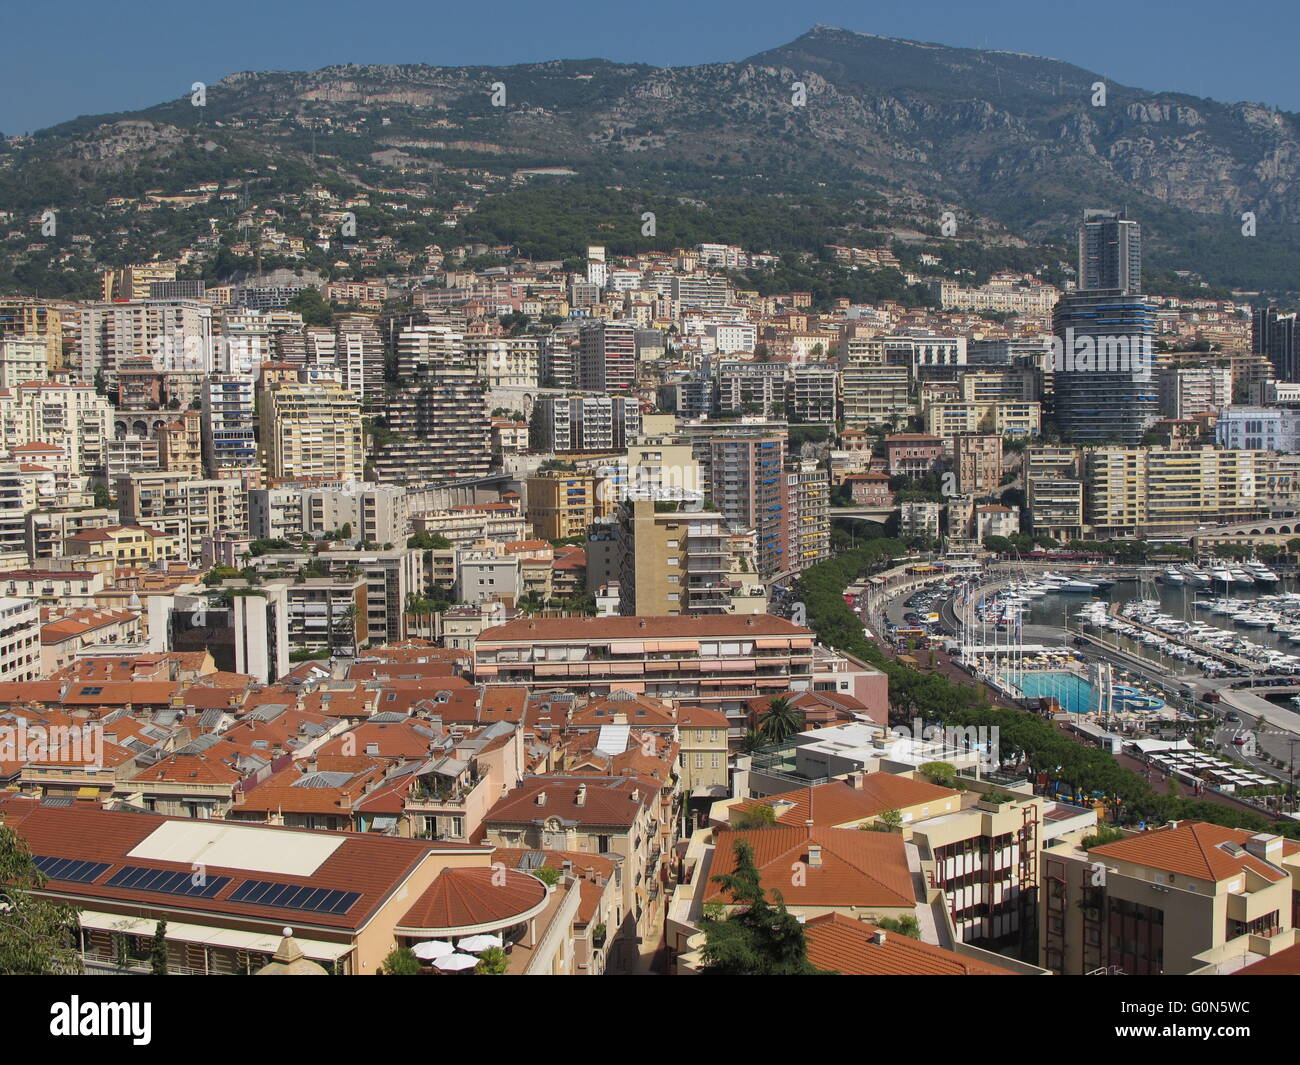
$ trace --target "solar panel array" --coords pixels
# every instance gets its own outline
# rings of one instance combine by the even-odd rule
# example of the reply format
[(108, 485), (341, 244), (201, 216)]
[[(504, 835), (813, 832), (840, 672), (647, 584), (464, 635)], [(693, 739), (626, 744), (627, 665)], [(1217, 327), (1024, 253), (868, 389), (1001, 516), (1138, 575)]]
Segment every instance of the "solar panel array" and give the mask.
[(273, 882), (245, 880), (230, 897), (228, 901), (316, 913), (340, 915), (346, 913), (360, 897), (360, 893)]
[(40, 872), (48, 878), (78, 883), (93, 883), (112, 863), (34, 855), (33, 863)]
[(207, 877), (184, 871), (163, 870), (125, 865), (110, 878), (105, 886), (138, 890), (198, 898), (212, 898), (230, 882), (230, 877)]

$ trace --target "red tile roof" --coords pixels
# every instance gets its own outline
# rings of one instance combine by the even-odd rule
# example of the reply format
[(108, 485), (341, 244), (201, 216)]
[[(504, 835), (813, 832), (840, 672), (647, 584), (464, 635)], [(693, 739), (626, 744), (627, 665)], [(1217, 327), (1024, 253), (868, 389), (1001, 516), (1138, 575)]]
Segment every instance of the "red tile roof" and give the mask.
[[(722, 886), (713, 881), (714, 876), (735, 871), (736, 862), (735, 845), (742, 840), (750, 845), (765, 890), (780, 892), (787, 904), (797, 906), (851, 906), (911, 909), (917, 905), (902, 835), (853, 829), (775, 827), (754, 831), (718, 831), (705, 901), (728, 901)], [(821, 866), (812, 865), (810, 848), (821, 847)], [(803, 883), (794, 882), (792, 872), (795, 863), (802, 863)]]
[[(1200, 822), (1182, 822), (1175, 826), (1142, 833), (1114, 842), (1092, 848), (1091, 854), (1125, 861), (1195, 878), (1216, 881), (1231, 879), (1247, 867), (1274, 882), (1285, 875), (1255, 856), (1245, 853), (1233, 855), (1219, 845), (1227, 843), (1243, 847), (1254, 833)], [(1282, 853), (1291, 854), (1300, 849), (1300, 844), (1284, 840)]]
[(485, 926), (506, 926), (545, 902), (548, 894), (547, 886), (535, 877), (517, 870), (498, 868), (450, 868), (443, 871), (398, 922), (398, 929), (419, 930), (419, 934), (438, 935), (441, 931)]
[(853, 919), (839, 913), (830, 913), (808, 919), (804, 926), (809, 961), (824, 971), (834, 971), (842, 975), (921, 976), (948, 975), (1016, 975), (1011, 971), (890, 931), (883, 931), (884, 943), (874, 942), (873, 937), (881, 930), (873, 924)]
[(638, 639), (778, 636), (811, 637), (811, 630), (771, 615), (711, 615), (575, 618), (520, 618), (486, 630), (478, 637), (481, 642), (507, 641), (588, 640), (634, 640)]
[[(632, 825), (643, 808), (657, 800), (658, 787), (656, 783), (632, 777), (611, 777), (576, 775), (554, 775), (528, 778), (494, 805), (485, 818), (485, 824), (541, 823), (553, 817), (571, 821), (581, 825), (608, 825), (626, 829)], [(580, 788), (585, 796), (581, 806), (578, 801)], [(539, 796), (544, 796), (544, 803), (537, 802)]]
[[(64, 807), (29, 806), (23, 799), (0, 799), (0, 816), (23, 837), (33, 854), (107, 862), (111, 866), (90, 885), (51, 880), (46, 889), (81, 900), (126, 902), (158, 910), (175, 906), (187, 910), (286, 923), (290, 910), (230, 901), (230, 897), (245, 880), (268, 880), (307, 887), (357, 892), (360, 898), (343, 914), (291, 912), (294, 928), (324, 927), (351, 930), (362, 928), (379, 907), (430, 854), (440, 852), (463, 854), (485, 853), (474, 845), (399, 839), (394, 837), (313, 830), (313, 834), (342, 839), (341, 845), (309, 876), (281, 875), (229, 867), (207, 866), (208, 876), (231, 878), (212, 898), (174, 897), (128, 888), (110, 888), (105, 885), (120, 866), (130, 865), (192, 873), (190, 864), (128, 857), (130, 852), (167, 820), (187, 820), (106, 811), (90, 803)], [(304, 830), (258, 825), (258, 830), (301, 834)]]
[(860, 788), (840, 780), (738, 803), (732, 807), (733, 813), (750, 810), (761, 805), (773, 806), (777, 812), (777, 823), (803, 827), (810, 818), (818, 827), (836, 827), (879, 815), (885, 811), (930, 803), (936, 804), (935, 813), (942, 812), (943, 800), (953, 801), (953, 810), (960, 807), (960, 796), (958, 792), (923, 781), (883, 772), (862, 775)]

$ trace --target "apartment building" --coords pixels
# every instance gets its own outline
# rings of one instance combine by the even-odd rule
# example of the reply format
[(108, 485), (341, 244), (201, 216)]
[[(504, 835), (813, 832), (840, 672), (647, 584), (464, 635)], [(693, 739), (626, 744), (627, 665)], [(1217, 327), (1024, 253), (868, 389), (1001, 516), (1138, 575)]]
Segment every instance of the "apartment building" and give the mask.
[(39, 443), (59, 448), (63, 451), (71, 467), (85, 474), (102, 473), (106, 459), (106, 442), (113, 434), (113, 410), (109, 402), (89, 385), (75, 385), (60, 381), (22, 383), (16, 389), (0, 392), (0, 421), (3, 425), (3, 444), (10, 450), (19, 445)]
[(0, 681), (7, 683), (23, 683), (39, 680), (43, 675), (42, 642), (39, 604), (33, 599), (3, 597), (0, 601)]
[(1280, 837), (1186, 820), (1083, 850), (1078, 844), (1062, 843), (1044, 850), (1044, 888), (1041, 907), (1041, 964), (1058, 974), (1119, 973), (1126, 975), (1181, 975), (1215, 966), (1248, 963), (1278, 952), (1294, 944), (1300, 845)]
[(363, 402), (375, 399), (384, 393), (385, 346), (374, 319), (366, 316), (349, 316), (338, 319), (335, 324), (335, 364), (339, 370), (344, 387)]
[(786, 433), (770, 433), (756, 426), (750, 435), (742, 432), (726, 436), (714, 436), (703, 441), (703, 457), (700, 464), (706, 478), (706, 492), (732, 529), (754, 530), (757, 538), (756, 557), (759, 576), (772, 576), (784, 571), (787, 533), (784, 523)]
[(942, 464), (944, 457), (943, 440), (938, 437), (925, 434), (905, 433), (886, 436), (887, 467), (890, 476), (920, 476), (935, 470)]
[(48, 373), (63, 367), (63, 332), (62, 311), (54, 304), (45, 300), (26, 297), (0, 297), (0, 339), (27, 339), (43, 341), (47, 358), (46, 373), (42, 373), (38, 379), (44, 379)]
[[(28, 557), (34, 563), (40, 560), (62, 557), (64, 540), (75, 533), (120, 524), (120, 511), (115, 508), (68, 508), (29, 510), (24, 516), (25, 546)], [(0, 477), (0, 492), (4, 491), (4, 479)], [(2, 497), (0, 499), (0, 513), (4, 510)]]
[(411, 517), (412, 532), (424, 532), (442, 536), (456, 546), (468, 546), (484, 539), (502, 544), (525, 540), (526, 524), (517, 501), (467, 505), (446, 510), (415, 512)]
[(404, 483), (447, 480), (483, 476), (490, 472), (492, 464), (491, 431), (485, 392), (471, 364), (448, 364), (427, 371), (412, 384), (401, 387), (378, 406), (376, 423), (382, 423), (383, 435), (376, 434), (372, 464), (376, 479), (384, 483)]
[(191, 409), (182, 412), (175, 418), (157, 429), (155, 434), (158, 448), (158, 467), (164, 471), (182, 473), (201, 478), (204, 472), (201, 419), (200, 411)]
[(987, 284), (976, 287), (963, 286), (954, 280), (940, 279), (928, 283), (931, 295), (938, 300), (943, 310), (965, 310), (975, 312), (991, 312), (1044, 317), (1049, 316), (1061, 292), (1052, 285), (1024, 278), (994, 277)]
[(80, 305), (78, 327), (73, 364), (80, 381), (91, 382), (99, 375), (112, 387), (116, 384), (118, 368), (129, 359), (148, 357), (162, 370), (191, 370), (204, 374), (214, 371), (212, 307), (203, 301), (188, 299), (163, 300), (142, 299), (125, 302), (93, 302)]
[(602, 321), (583, 326), (579, 332), (579, 348), (575, 364), (574, 385), (579, 390), (599, 392), (629, 391), (636, 384), (637, 372), (635, 325), (631, 323), (619, 323)]
[(1205, 523), (1222, 524), (1257, 516), (1266, 508), (1257, 481), (1261, 453), (1247, 450), (1220, 450), (1209, 447), (1184, 449), (1104, 447), (1086, 452), (1085, 518), (1096, 534), (1104, 536), (1189, 529)]
[(899, 536), (903, 538), (922, 537), (938, 541), (942, 532), (942, 518), (945, 504), (936, 502), (916, 501), (899, 503)]
[[(338, 974), (376, 975), (406, 922), (419, 920), (420, 901), (449, 874), (478, 870), (485, 886), (491, 881), (490, 847), (260, 825), (225, 823), (214, 839), (211, 822), (105, 811), (92, 803), (53, 808), (21, 796), (0, 801), (0, 816), (53, 870), (40, 893), (70, 904), (80, 912), (76, 947), (88, 971), (101, 974), (148, 971), (151, 938), (164, 925), (169, 974), (251, 974), (270, 963), (282, 941), (284, 926), (292, 924), (296, 947), (315, 964)], [(203, 884), (191, 884), (196, 869), (203, 870)], [(66, 879), (55, 874), (74, 869), (81, 872)]]
[(245, 468), (258, 465), (257, 429), (258, 425), (253, 378), (249, 376), (218, 374), (205, 380), (200, 390), (202, 446), (208, 472), (216, 475), (216, 470), (228, 468)]
[(878, 426), (892, 426), (907, 420), (913, 410), (911, 402), (911, 375), (907, 367), (864, 364), (852, 364), (841, 370), (841, 385), (843, 416), (846, 426), (851, 429), (863, 429)]
[(145, 525), (174, 539), (186, 559), (196, 560), (201, 557), (204, 538), (214, 537), (223, 529), (239, 535), (249, 534), (248, 497), (241, 482), (229, 479), (198, 479), (182, 473), (129, 473), (116, 479), (116, 490), (124, 524)]
[(537, 691), (573, 690), (575, 686), (596, 696), (622, 690), (662, 699), (676, 699), (724, 712), (732, 724), (732, 738), (738, 740), (748, 724), (748, 700), (757, 691), (780, 692), (812, 688), (814, 635), (807, 629), (771, 615), (718, 615), (671, 617), (528, 618), (487, 629), (474, 641), (474, 680), (490, 685), (515, 684)]
[(49, 368), (48, 344), (45, 339), (38, 337), (5, 337), (0, 333), (0, 388), (13, 388), (24, 382), (41, 381), (47, 379)]
[(322, 478), (339, 481), (362, 481), (364, 459), (360, 406), (358, 400), (337, 382), (323, 379), (315, 381), (285, 381), (273, 383), (263, 391), (261, 413), (261, 446), (265, 455), (267, 476), (280, 479)]
[(1060, 840), (1076, 840), (1097, 824), (1094, 810), (1058, 804), (1030, 794), (1023, 783), (1008, 801), (996, 802), (982, 797), (962, 810), (919, 818), (910, 829), (910, 839), (917, 847), (926, 881), (941, 890), (958, 941), (982, 947), (1033, 956), (1037, 941), (1043, 849)]
[(660, 794), (656, 782), (638, 777), (558, 774), (529, 777), (495, 804), (484, 819), (485, 843), (508, 849), (560, 850), (617, 860), (621, 866), (622, 912), (631, 920), (633, 936), (643, 931), (660, 892), (659, 869), (664, 853), (665, 828), (660, 817)]
[(814, 462), (801, 462), (783, 471), (782, 521), (783, 525), (782, 564), (784, 573), (799, 573), (830, 557), (829, 473)]
[(1174, 367), (1160, 367), (1156, 372), (1160, 415), (1165, 418), (1188, 419), (1209, 411), (1217, 411), (1233, 402), (1232, 372), (1230, 367)]
[(595, 520), (597, 503), (597, 485), (595, 476), (589, 473), (555, 469), (543, 471), (527, 479), (527, 521), (540, 539), (555, 540), (586, 535), (587, 528)]
[(925, 405), (925, 433), (948, 439), (963, 433), (991, 433), (1000, 436), (1035, 437), (1041, 433), (1041, 404), (1037, 402), (970, 402), (969, 401), (931, 401)]
[(792, 366), (787, 383), (784, 400), (786, 417), (795, 422), (833, 425), (836, 419), (839, 373), (832, 364), (814, 363), (805, 363)]
[(641, 430), (641, 413), (639, 403), (632, 397), (598, 395), (568, 396), (545, 396), (539, 399), (533, 409), (530, 431), (530, 442), (533, 450), (548, 453), (597, 452), (617, 452), (625, 450)]
[(107, 526), (83, 530), (67, 537), (64, 542), (64, 555), (78, 558), (78, 565), (83, 557), (89, 562), (101, 562), (113, 567), (145, 568), (161, 561), (179, 560), (181, 547), (176, 538), (154, 529), (138, 526), (125, 525), (121, 526)]
[(1002, 448), (1002, 437), (990, 434), (960, 434), (954, 440), (954, 467), (957, 474), (957, 484), (959, 493), (980, 496), (996, 494), (1001, 486)]
[(619, 562), (619, 613), (625, 616), (718, 613), (729, 611), (732, 590), (727, 578), (729, 562), (723, 516), (715, 511), (687, 511), (666, 503), (667, 511), (650, 499), (631, 499), (622, 504), (614, 525), (615, 539), (614, 556)]
[(466, 355), (473, 361), (478, 377), (487, 383), (488, 389), (509, 388), (537, 388), (540, 384), (540, 339), (536, 337), (470, 337), (465, 340)]
[(398, 379), (406, 383), (449, 365), (463, 365), (466, 360), (466, 343), (462, 332), (449, 326), (412, 323), (401, 328), (395, 338), (396, 372)]
[(773, 414), (777, 405), (784, 403), (786, 396), (786, 368), (785, 363), (736, 360), (721, 360), (716, 365), (717, 408), (722, 412)]
[(350, 482), (343, 485), (305, 488), (301, 490), (302, 532), (312, 535), (349, 528), (355, 538), (376, 544), (403, 544), (411, 531), (405, 490), (401, 487), (360, 482)]
[(679, 743), (683, 790), (688, 796), (718, 798), (729, 794), (729, 745), (728, 738), (729, 722), (726, 715), (717, 710), (681, 704), (676, 711), (677, 738)]
[(139, 301), (149, 298), (152, 284), (176, 281), (177, 263), (159, 263), (154, 264), (136, 264), (104, 270), (101, 275), (101, 298), (105, 301)]
[(1084, 483), (1082, 477), (1082, 456), (1077, 449), (1068, 447), (1032, 446), (1024, 450), (1022, 468), (1027, 498), (1026, 509), (1033, 534), (1042, 533), (1064, 541), (1082, 536), (1084, 521)]

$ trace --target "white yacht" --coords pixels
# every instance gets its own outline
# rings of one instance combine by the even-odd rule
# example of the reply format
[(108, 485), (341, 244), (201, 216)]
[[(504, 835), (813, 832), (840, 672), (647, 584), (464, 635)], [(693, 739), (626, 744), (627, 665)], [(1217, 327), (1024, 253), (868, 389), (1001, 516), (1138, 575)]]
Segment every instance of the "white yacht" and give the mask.
[(1255, 581), (1253, 577), (1243, 569), (1233, 568), (1230, 571), (1233, 582), (1242, 585), (1254, 585)]
[(1179, 585), (1184, 585), (1188, 578), (1174, 566), (1169, 566), (1159, 578), (1164, 584)]
[(1211, 578), (1216, 583), (1221, 582), (1225, 584), (1230, 584), (1234, 581), (1231, 571), (1225, 567), (1219, 566), (1211, 570)]
[(1280, 578), (1267, 566), (1261, 562), (1253, 560), (1245, 563), (1243, 568), (1257, 583), (1278, 583)]

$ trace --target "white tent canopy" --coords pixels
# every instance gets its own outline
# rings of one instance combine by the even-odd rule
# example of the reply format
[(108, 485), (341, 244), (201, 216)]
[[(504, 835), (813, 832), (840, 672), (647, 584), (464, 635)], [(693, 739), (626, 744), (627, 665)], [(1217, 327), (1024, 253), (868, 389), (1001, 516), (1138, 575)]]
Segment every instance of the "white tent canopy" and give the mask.
[(488, 934), (478, 934), (461, 939), (457, 944), (457, 949), (463, 951), (476, 954), (489, 948), (495, 947), (500, 948), (503, 944), (503, 940), (500, 936)]
[(437, 958), (434, 962), (435, 967), (443, 971), (460, 971), (475, 967), (479, 960), (471, 955), (459, 953), (453, 953)]
[(430, 940), (418, 944), (412, 948), (413, 953), (422, 960), (431, 960), (453, 954), (456, 948), (450, 942), (437, 940)]

